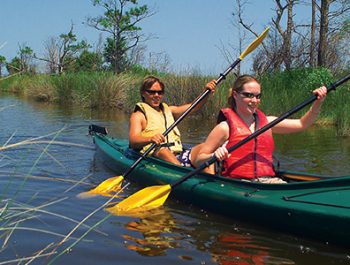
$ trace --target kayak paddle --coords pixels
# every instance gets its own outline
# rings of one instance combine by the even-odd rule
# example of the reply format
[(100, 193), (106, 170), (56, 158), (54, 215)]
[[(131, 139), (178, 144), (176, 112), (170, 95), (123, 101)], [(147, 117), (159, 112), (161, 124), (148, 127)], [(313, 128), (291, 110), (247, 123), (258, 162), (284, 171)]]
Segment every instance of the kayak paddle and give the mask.
[[(123, 179), (127, 177), (140, 162), (146, 156), (157, 146), (154, 142), (132, 165), (122, 176), (118, 176), (110, 178), (106, 180), (101, 183), (95, 188), (87, 192), (87, 194), (92, 194), (107, 195), (117, 191), (121, 189)], [(223, 74), (222, 72), (216, 82), (217, 85), (226, 78), (226, 77), (234, 68), (237, 65), (242, 61), (244, 57), (253, 51), (263, 40), (268, 34), (269, 28), (266, 28), (263, 33), (260, 34), (246, 49), (228, 68)], [(191, 105), (162, 135), (165, 136), (184, 119), (191, 110), (196, 107), (199, 102), (203, 99), (210, 93), (210, 89), (205, 90)]]
[[(174, 188), (193, 176), (200, 172), (211, 164), (217, 161), (217, 158), (214, 156), (207, 161), (172, 184), (162, 185), (147, 187), (139, 191), (125, 199), (116, 205), (108, 208), (106, 210), (114, 214), (119, 215), (127, 214), (142, 210), (146, 210), (158, 207), (164, 204), (165, 201), (173, 188)], [(229, 153), (230, 153), (254, 138), (265, 132), (283, 120), (290, 116), (317, 99), (317, 95), (314, 95), (290, 110), (245, 138), (236, 144), (227, 149)], [(336, 82), (327, 86), (327, 93), (350, 79), (350, 74)]]

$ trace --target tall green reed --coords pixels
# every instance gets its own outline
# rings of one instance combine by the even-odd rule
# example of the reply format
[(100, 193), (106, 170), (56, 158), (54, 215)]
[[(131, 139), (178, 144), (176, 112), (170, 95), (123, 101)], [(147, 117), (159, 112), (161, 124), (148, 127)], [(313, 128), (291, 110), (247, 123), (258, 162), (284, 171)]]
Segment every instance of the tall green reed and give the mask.
[[(75, 73), (56, 76), (43, 75), (29, 76), (17, 76), (0, 82), (0, 89), (18, 93), (22, 92), (35, 100), (52, 102), (64, 105), (77, 105), (88, 108), (112, 109), (117, 108), (129, 113), (133, 111), (135, 103), (141, 100), (139, 89), (143, 79), (148, 72), (142, 71), (135, 71), (117, 75), (111, 72)], [(311, 95), (311, 91), (322, 85), (331, 83), (334, 79), (330, 71), (324, 68), (317, 69), (307, 68), (302, 68), (281, 72), (277, 72), (265, 74), (259, 78), (262, 84), (262, 90), (263, 96), (260, 108), (267, 114), (277, 116), (300, 103)], [(176, 74), (152, 73), (161, 78), (166, 88), (164, 99), (169, 105), (178, 105), (191, 102), (204, 91), (205, 84), (209, 81), (218, 77), (216, 76), (207, 76), (194, 71), (183, 74)], [(338, 88), (340, 92), (332, 93), (327, 98), (318, 119), (318, 123), (329, 124), (335, 124), (343, 134), (348, 131), (349, 126), (350, 113), (344, 111), (344, 103), (339, 104), (347, 98), (343, 88)], [(218, 86), (214, 96), (210, 96), (204, 107), (196, 113), (197, 117), (215, 118), (220, 109), (227, 106), (228, 91), (236, 78), (231, 74)], [(305, 108), (292, 117), (299, 117), (309, 109)]]

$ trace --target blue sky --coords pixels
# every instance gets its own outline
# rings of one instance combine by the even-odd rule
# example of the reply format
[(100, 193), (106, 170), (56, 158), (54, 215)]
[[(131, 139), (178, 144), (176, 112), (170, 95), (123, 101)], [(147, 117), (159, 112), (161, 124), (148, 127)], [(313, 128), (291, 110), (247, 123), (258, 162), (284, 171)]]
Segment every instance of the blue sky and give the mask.
[[(144, 4), (157, 11), (155, 15), (143, 21), (140, 25), (146, 34), (152, 34), (158, 37), (147, 42), (148, 52), (163, 52), (169, 55), (172, 65), (172, 69), (177, 72), (188, 69), (195, 69), (203, 73), (217, 74), (226, 69), (229, 64), (222, 54), (219, 48), (225, 45), (234, 56), (239, 57), (239, 52), (233, 48), (237, 46), (237, 30), (232, 25), (232, 13), (234, 9), (235, 0), (140, 0), (139, 3)], [(39, 55), (43, 53), (44, 42), (53, 36), (58, 36), (62, 33), (67, 33), (72, 22), (74, 23), (74, 32), (79, 40), (85, 39), (92, 44), (97, 43), (99, 32), (81, 23), (89, 16), (96, 16), (102, 14), (102, 9), (93, 6), (90, 0), (1, 0), (0, 5), (1, 10), (0, 23), (0, 55), (5, 56), (7, 60), (11, 60), (16, 55), (19, 45), (25, 44), (33, 49), (35, 53)], [(246, 8), (245, 16), (248, 22), (254, 23), (254, 30), (262, 32), (271, 16), (274, 5), (272, 1), (256, 0)], [(249, 70), (249, 55), (241, 64), (244, 69)], [(253, 40), (252, 37), (247, 44)]]

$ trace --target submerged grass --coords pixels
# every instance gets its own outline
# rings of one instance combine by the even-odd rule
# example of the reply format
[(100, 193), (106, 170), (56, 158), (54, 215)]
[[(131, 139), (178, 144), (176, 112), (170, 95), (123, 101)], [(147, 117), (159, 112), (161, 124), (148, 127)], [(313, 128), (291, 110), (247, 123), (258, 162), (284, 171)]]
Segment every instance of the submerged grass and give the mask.
[[(142, 80), (146, 76), (132, 72), (116, 75), (110, 72), (102, 72), (88, 73), (82, 72), (71, 74), (64, 74), (60, 76), (41, 75), (27, 76), (17, 76), (0, 81), (0, 90), (15, 93), (21, 93), (35, 100), (66, 105), (77, 105), (87, 108), (111, 109), (117, 108), (129, 113), (133, 110), (135, 103), (141, 100), (139, 90)], [(289, 71), (266, 74), (260, 77), (263, 89), (263, 98), (261, 107), (267, 114), (278, 116), (303, 101), (310, 96), (312, 90), (324, 84), (328, 84), (337, 79), (326, 69), (301, 68)], [(191, 102), (203, 92), (205, 84), (219, 76), (206, 76), (196, 73), (183, 75), (175, 74), (160, 74), (161, 78), (166, 87), (166, 93), (164, 99), (168, 104), (175, 105)], [(350, 84), (345, 84), (327, 98), (317, 121), (322, 124), (334, 124), (339, 130), (339, 135), (349, 135), (349, 128), (350, 112), (344, 109), (349, 103), (348, 98)], [(198, 113), (201, 118), (211, 119), (217, 116), (219, 109), (226, 107), (229, 88), (234, 81), (234, 77), (231, 73), (225, 81), (219, 85), (215, 94)], [(298, 118), (308, 109), (307, 107), (293, 116)]]

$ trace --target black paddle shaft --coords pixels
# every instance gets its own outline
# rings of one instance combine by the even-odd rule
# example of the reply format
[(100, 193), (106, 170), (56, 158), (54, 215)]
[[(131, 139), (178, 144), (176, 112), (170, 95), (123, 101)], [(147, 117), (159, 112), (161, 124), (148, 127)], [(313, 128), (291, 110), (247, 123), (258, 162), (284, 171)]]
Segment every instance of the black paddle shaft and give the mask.
[[(199, 103), (201, 101), (210, 93), (210, 89), (207, 89), (199, 96), (183, 114), (170, 126), (166, 130), (163, 134), (164, 137), (168, 135), (170, 131), (174, 129)], [(152, 144), (133, 164), (123, 175), (125, 177), (138, 165), (140, 161), (144, 158), (156, 147), (156, 143), (152, 143)], [(223, 81), (226, 77), (233, 69), (236, 65), (240, 63), (241, 59), (239, 58), (229, 66), (224, 73), (220, 73), (220, 74), (219, 78), (215, 81), (217, 85)]]
[[(228, 149), (229, 154), (230, 153), (254, 138), (258, 136), (271, 128), (280, 122), (298, 111), (303, 108), (317, 99), (317, 95), (313, 95), (300, 104), (296, 106), (260, 129), (256, 131)], [(196, 174), (200, 172), (205, 168), (217, 161), (217, 158), (214, 156), (201, 165), (193, 171), (190, 172), (186, 175), (171, 185), (172, 189), (173, 188), (185, 181), (189, 178)], [(350, 79), (350, 74), (334, 83), (327, 86), (327, 93), (331, 91), (336, 89), (336, 88)]]
[[(201, 101), (210, 93), (210, 89), (208, 89), (202, 93), (191, 105), (172, 125), (163, 133), (163, 136), (165, 136), (176, 126), (188, 115), (188, 113), (192, 111), (198, 104)], [(225, 72), (220, 74), (219, 78), (215, 81), (217, 85), (223, 81), (230, 72), (241, 60), (238, 58), (235, 62), (230, 65)], [(148, 150), (145, 152), (146, 153)]]

